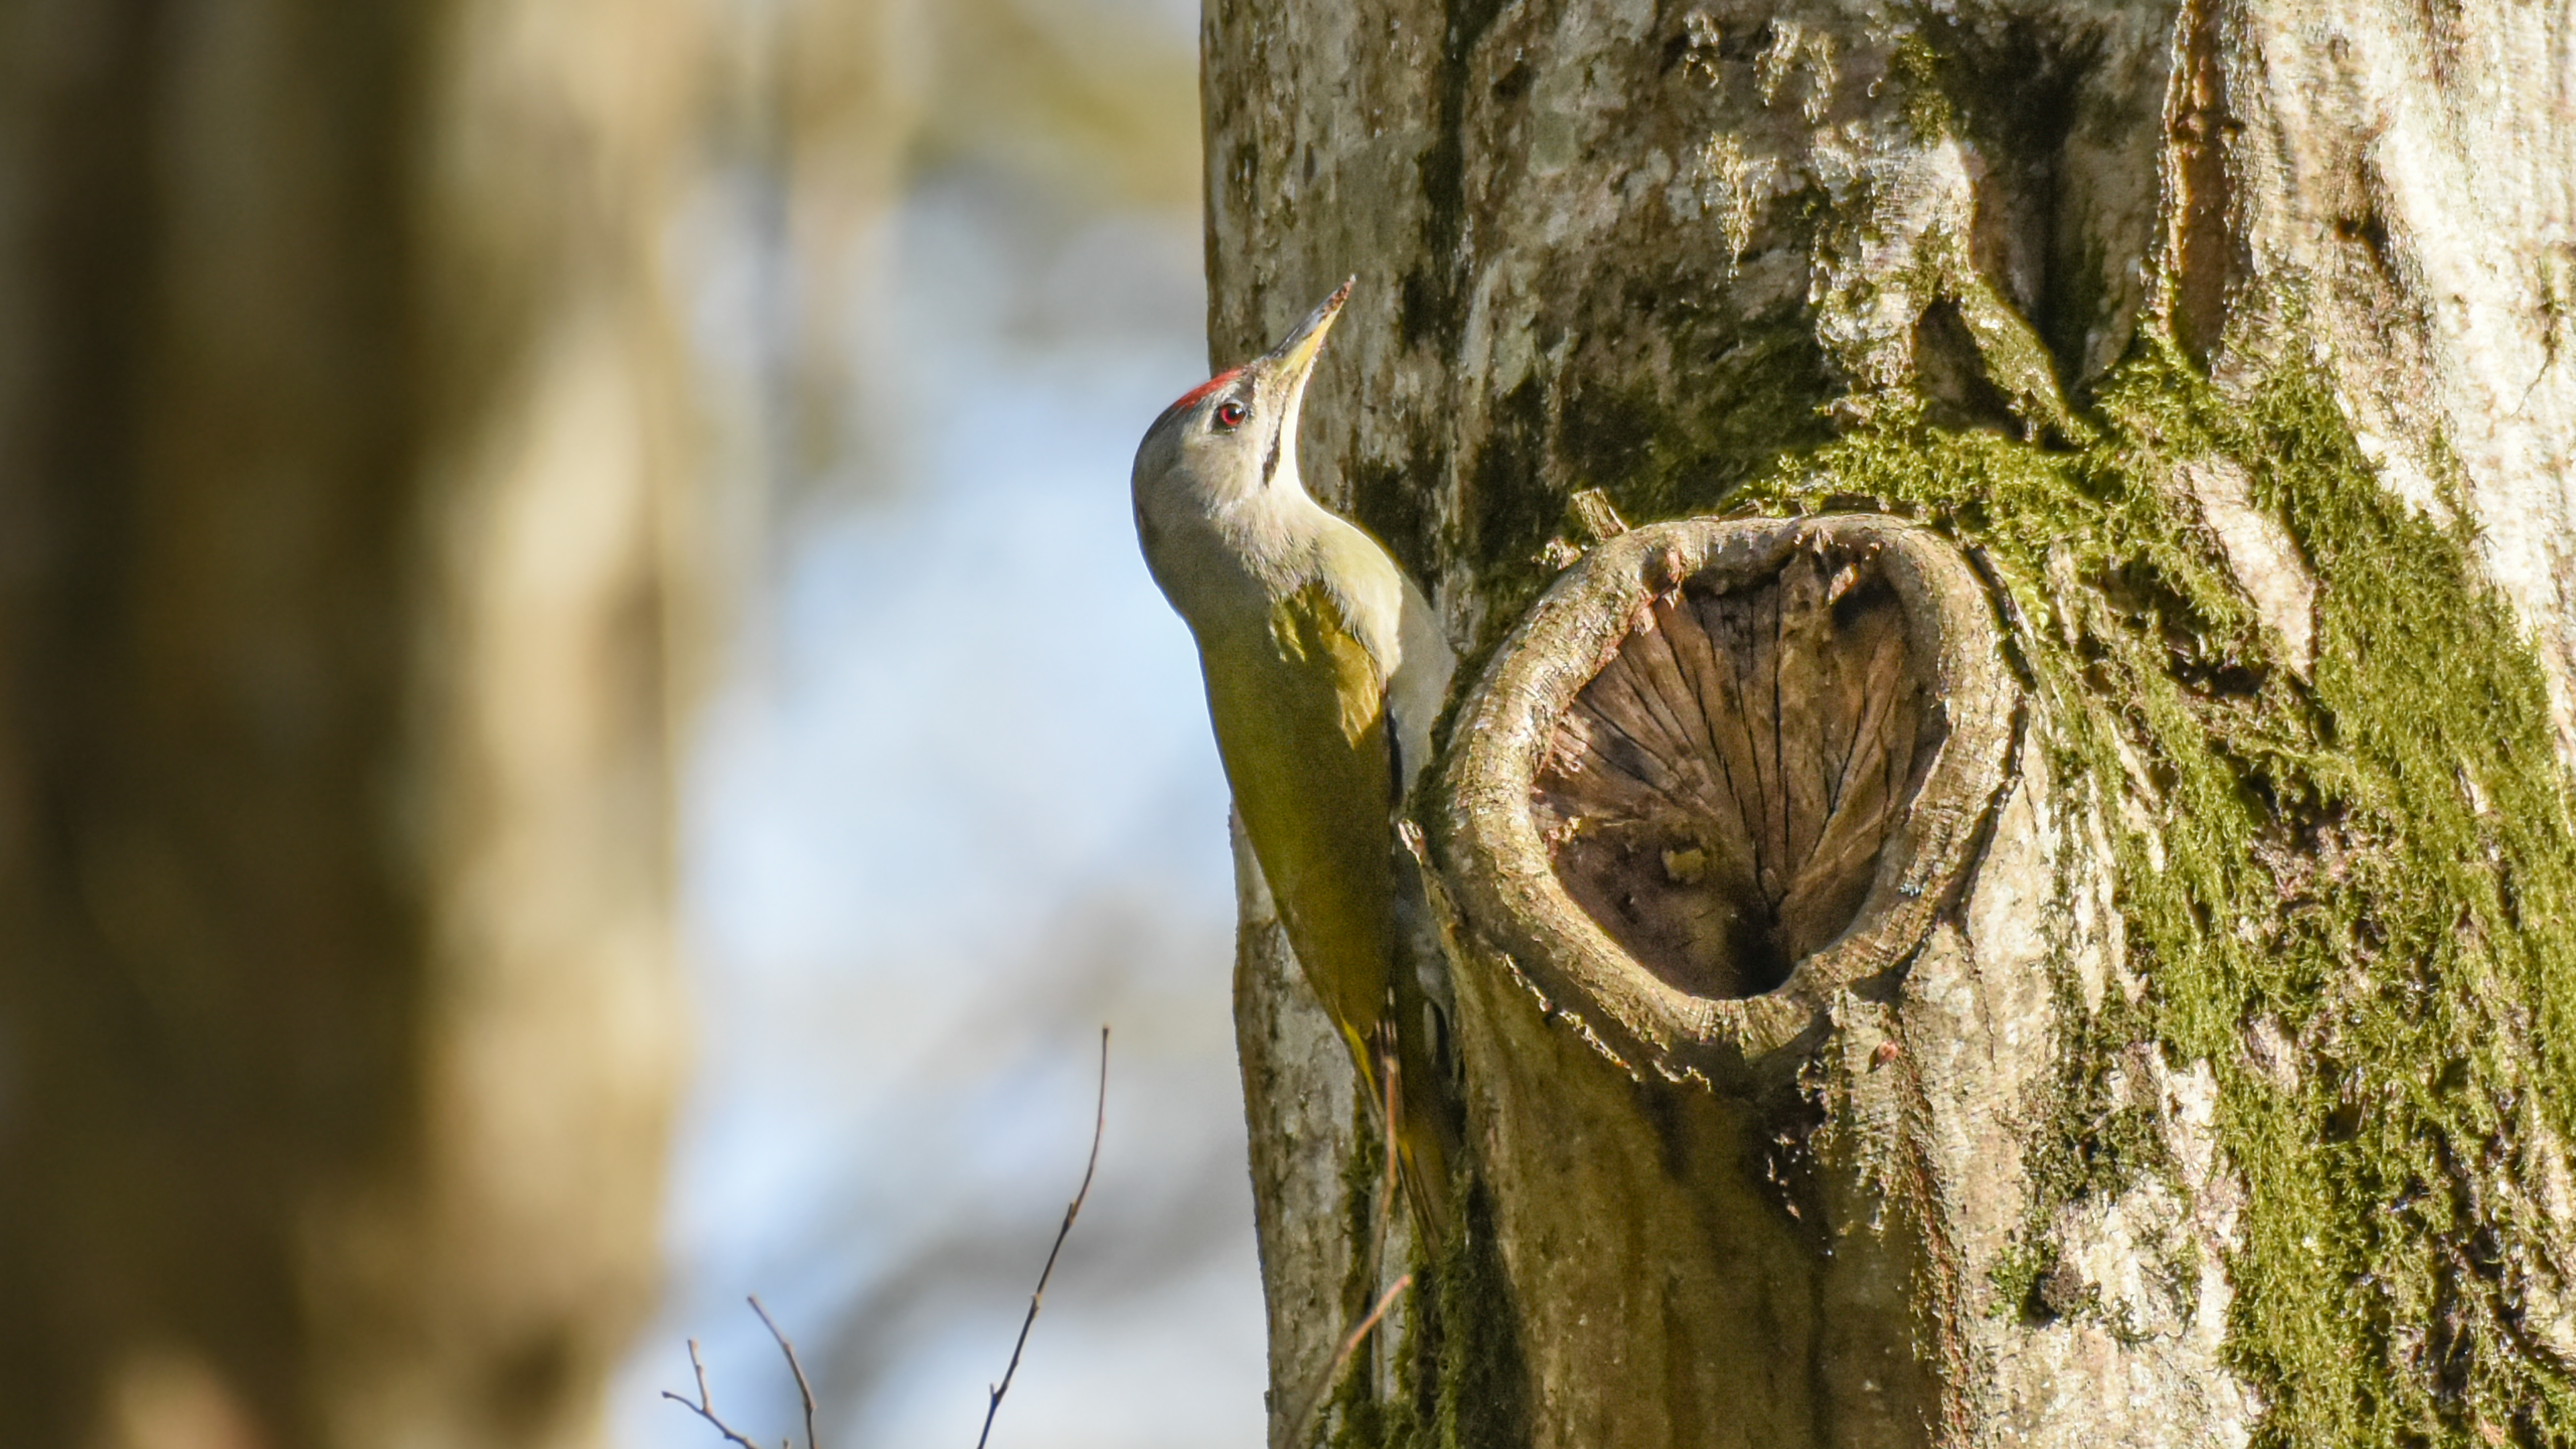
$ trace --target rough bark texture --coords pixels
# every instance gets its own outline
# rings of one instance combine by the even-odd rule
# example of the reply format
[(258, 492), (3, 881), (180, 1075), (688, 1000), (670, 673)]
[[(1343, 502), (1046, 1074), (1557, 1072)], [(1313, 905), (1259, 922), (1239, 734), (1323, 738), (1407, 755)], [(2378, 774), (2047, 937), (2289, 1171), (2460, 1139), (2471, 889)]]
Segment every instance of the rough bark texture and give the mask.
[(676, 367), (657, 263), (693, 105), (691, 8), (619, 3), (15, 0), (0, 5), (0, 1118), (0, 1376), (11, 1442), (54, 1445), (572, 1445), (596, 1437), (599, 1386), (648, 1296), (675, 1025), (666, 938), (669, 706), (697, 602)]
[[(1361, 281), (1306, 405), (1309, 484), (1381, 535), (1435, 593), (1473, 682), (1502, 676), (1550, 579), (1605, 532), (1592, 489), (1629, 520), (1869, 512), (1928, 529), (1974, 568), (2015, 712), (2010, 762), (1929, 916), (1872, 969), (1801, 993), (1819, 925), (1778, 936), (1787, 985), (1661, 975), (1693, 1000), (1794, 1025), (1737, 1081), (1668, 1054), (1526, 931), (1466, 840), (1490, 812), (1558, 806), (1484, 795), (1467, 740), (1416, 802), (1457, 914), (1450, 958), (1474, 1170), (1464, 1233), (1416, 1252), (1426, 1280), (1318, 1432), (1353, 1442), (1512, 1444), (2542, 1444), (2576, 1436), (2576, 1201), (2565, 1146), (2576, 1112), (2576, 867), (2567, 788), (2576, 695), (2576, 337), (2576, 21), (2563, 6), (2240, 3), (1931, 6), (1455, 0), (1305, 7), (1213, 2), (1204, 35), (1212, 353), (1227, 363), (1258, 350), (1348, 271)], [(1369, 1214), (1368, 1131), (1338, 1059), (1321, 1052), (1273, 929), (1248, 909), (1239, 978), (1279, 1412), (1329, 1355)], [(1690, 913), (1780, 912), (1754, 871), (1730, 888), (1662, 840), (1653, 859)], [(1654, 963), (1612, 890), (1589, 913), (1647, 977)]]

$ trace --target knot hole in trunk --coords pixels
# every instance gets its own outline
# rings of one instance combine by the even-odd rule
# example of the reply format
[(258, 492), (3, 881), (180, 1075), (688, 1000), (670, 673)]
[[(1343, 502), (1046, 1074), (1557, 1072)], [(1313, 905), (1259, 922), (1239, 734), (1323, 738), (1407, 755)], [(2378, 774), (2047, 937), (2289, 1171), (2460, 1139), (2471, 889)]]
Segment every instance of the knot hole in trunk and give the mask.
[(1891, 518), (1843, 516), (1801, 520), (1696, 520), (1645, 527), (1598, 546), (1560, 579), (1502, 647), (1461, 716), (1451, 770), (1446, 873), (1468, 923), (1507, 954), (1551, 1002), (1584, 1018), (1616, 1056), (1638, 1051), (1672, 1074), (1726, 1074), (1817, 1030), (1830, 992), (1898, 964), (1921, 939), (1965, 864), (1977, 824), (2000, 782), (2017, 689), (2003, 666), (1987, 596), (1963, 556), (1938, 535)]
[(1940, 748), (1939, 712), (1924, 709), (1922, 671), (1910, 668), (1904, 616), (1895, 589), (1880, 572), (1875, 542), (1845, 547), (1822, 540), (1792, 554), (1775, 576), (1746, 580), (1694, 578), (1645, 602), (1610, 658), (1558, 720), (1532, 789), (1532, 808), (1557, 876), (1575, 902), (1639, 963), (1671, 986), (1699, 997), (1749, 997), (1783, 985), (1795, 963), (1837, 938), (1859, 913), (1891, 833), (1891, 816), (1908, 798)]

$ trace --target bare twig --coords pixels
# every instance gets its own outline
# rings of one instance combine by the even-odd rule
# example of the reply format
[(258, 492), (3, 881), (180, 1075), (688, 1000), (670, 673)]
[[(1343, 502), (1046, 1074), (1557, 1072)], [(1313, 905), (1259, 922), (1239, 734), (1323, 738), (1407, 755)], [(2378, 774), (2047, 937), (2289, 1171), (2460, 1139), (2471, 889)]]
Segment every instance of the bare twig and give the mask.
[(1400, 1295), (1413, 1285), (1412, 1273), (1407, 1272), (1392, 1283), (1369, 1312), (1339, 1346), (1327, 1377), (1338, 1377), (1371, 1331), (1378, 1325)]
[(1385, 1147), (1384, 1177), (1373, 1233), (1370, 1269), (1373, 1278), (1383, 1273), (1385, 1248), (1399, 1190), (1399, 1148), (1396, 1117), (1401, 1060), (1391, 1051), (1385, 1058), (1382, 1070), (1384, 1111), (1382, 1125)]
[[(1283, 1445), (1290, 1449), (1305, 1442), (1335, 1385), (1364, 1341), (1414, 1279), (1408, 1272), (1387, 1287), (1373, 1307), (1349, 1333), (1301, 1403)], [(1373, 1228), (1369, 1264), (1372, 1276), (1382, 1271), (1384, 1251), (1400, 1185), (1396, 1117), (1399, 1063), (1391, 1054), (1382, 1060), (1385, 1149), (1384, 1177)]]
[(718, 1431), (725, 1441), (742, 1449), (761, 1449), (755, 1443), (724, 1422), (712, 1408), (706, 1373), (700, 1354), (699, 1343), (693, 1338), (687, 1344), (698, 1387), (698, 1399), (695, 1403), (673, 1391), (663, 1390), (661, 1396), (691, 1410)]
[(1094, 1136), (1084, 1174), (1076, 1194), (1069, 1203), (1056, 1238), (1040, 1274), (1002, 1380), (990, 1388), (987, 1415), (977, 1442), (977, 1449), (985, 1449), (998, 1408), (1011, 1385), (1058, 1256), (1083, 1205), (1092, 1182), (1105, 1125), (1105, 1094), (1110, 1030), (1105, 1024), (1101, 1033), (1101, 1059)]
[[(719, 1432), (725, 1441), (742, 1449), (761, 1449), (756, 1443), (723, 1421), (712, 1408), (711, 1396), (698, 1342), (692, 1338), (687, 1344), (699, 1395), (695, 1402), (666, 1389), (660, 1396), (691, 1410)], [(792, 1341), (780, 1329), (755, 1294), (747, 1300), (776, 1341), (796, 1381), (802, 1402), (807, 1449), (820, 1449), (815, 1434), (816, 1401)], [(793, 1449), (783, 1442), (782, 1449)]]
[(747, 1300), (779, 1346), (794, 1377), (800, 1396), (808, 1449), (821, 1449), (815, 1433), (816, 1400), (793, 1343), (781, 1330), (755, 1295), (750, 1295)]
[(1332, 1389), (1365, 1339), (1381, 1321), (1398, 1297), (1413, 1285), (1413, 1277), (1408, 1271), (1388, 1287), (1370, 1311), (1341, 1343), (1317, 1385), (1309, 1394), (1286, 1441), (1287, 1445), (1294, 1446), (1304, 1442)]

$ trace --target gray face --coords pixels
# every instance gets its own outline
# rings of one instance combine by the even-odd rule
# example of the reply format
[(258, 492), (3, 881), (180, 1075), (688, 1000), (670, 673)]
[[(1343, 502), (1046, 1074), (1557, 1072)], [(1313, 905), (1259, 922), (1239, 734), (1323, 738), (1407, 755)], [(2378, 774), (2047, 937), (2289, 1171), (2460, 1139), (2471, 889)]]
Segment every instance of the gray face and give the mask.
[(1293, 469), (1294, 389), (1281, 387), (1281, 379), (1265, 376), (1258, 363), (1223, 374), (1171, 406), (1154, 424), (1139, 447), (1133, 477), (1138, 506), (1161, 512), (1176, 508), (1212, 515), (1269, 486), (1276, 478), (1283, 451), (1282, 438)]
[(1216, 515), (1295, 476), (1296, 431), (1303, 390), (1324, 338), (1351, 288), (1346, 282), (1269, 353), (1214, 379), (1172, 404), (1151, 426), (1139, 448), (1132, 477), (1135, 499), (1149, 554), (1154, 547), (1153, 528)]

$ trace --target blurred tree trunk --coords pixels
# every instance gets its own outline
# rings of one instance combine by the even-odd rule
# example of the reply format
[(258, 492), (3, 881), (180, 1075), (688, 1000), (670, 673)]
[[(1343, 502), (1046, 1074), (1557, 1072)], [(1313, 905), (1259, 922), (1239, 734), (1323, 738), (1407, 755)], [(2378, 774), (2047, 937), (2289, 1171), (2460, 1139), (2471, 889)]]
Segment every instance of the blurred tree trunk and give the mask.
[[(1956, 636), (1985, 638), (1979, 670), (1930, 680), (1927, 760), (2000, 717), (1997, 774), (1956, 809), (1964, 855), (1920, 879), (1880, 870), (1905, 929), (1788, 947), (1777, 899), (1747, 903), (1792, 974), (1777, 990), (1682, 981), (1611, 948), (1620, 900), (1565, 935), (1524, 918), (1550, 870), (1504, 882), (1477, 840), (1532, 797), (1492, 768), (1490, 741), (1536, 693), (1486, 693), (1459, 706), (1443, 781), (1413, 801), (1461, 914), (1450, 955), (1475, 1182), (1453, 1240), (1413, 1250), (1425, 1278), (1318, 1424), (1338, 1442), (1575, 1445), (2564, 1443), (2576, 1434), (2576, 856), (2566, 784), (2576, 652), (2576, 117), (2567, 8), (2250, 1), (1939, 6), (1386, 0), (1310, 8), (1212, 0), (1203, 27), (1211, 350), (1227, 364), (1262, 348), (1350, 271), (1361, 283), (1308, 399), (1307, 475), (1431, 585), (1464, 656), (1460, 687), (1547, 644), (1514, 628), (1562, 567), (1627, 521), (1868, 513), (1900, 520), (1972, 572)], [(1275, 1436), (1381, 1280), (1360, 1263), (1374, 1182), (1365, 1113), (1257, 891), (1247, 891), (1237, 993), (1272, 1339)], [(1639, 640), (1691, 595), (1647, 554), (1629, 595)], [(1665, 850), (1666, 885), (1696, 889), (1699, 854)]]
[(4, 0), (0, 22), (0, 1122), (0, 1362), (12, 1442), (57, 1445), (568, 1445), (595, 1441), (602, 1381), (649, 1300), (676, 1028), (669, 944), (671, 713), (698, 651), (703, 585), (681, 351), (660, 260), (696, 123), (699, 8), (586, 0)]

